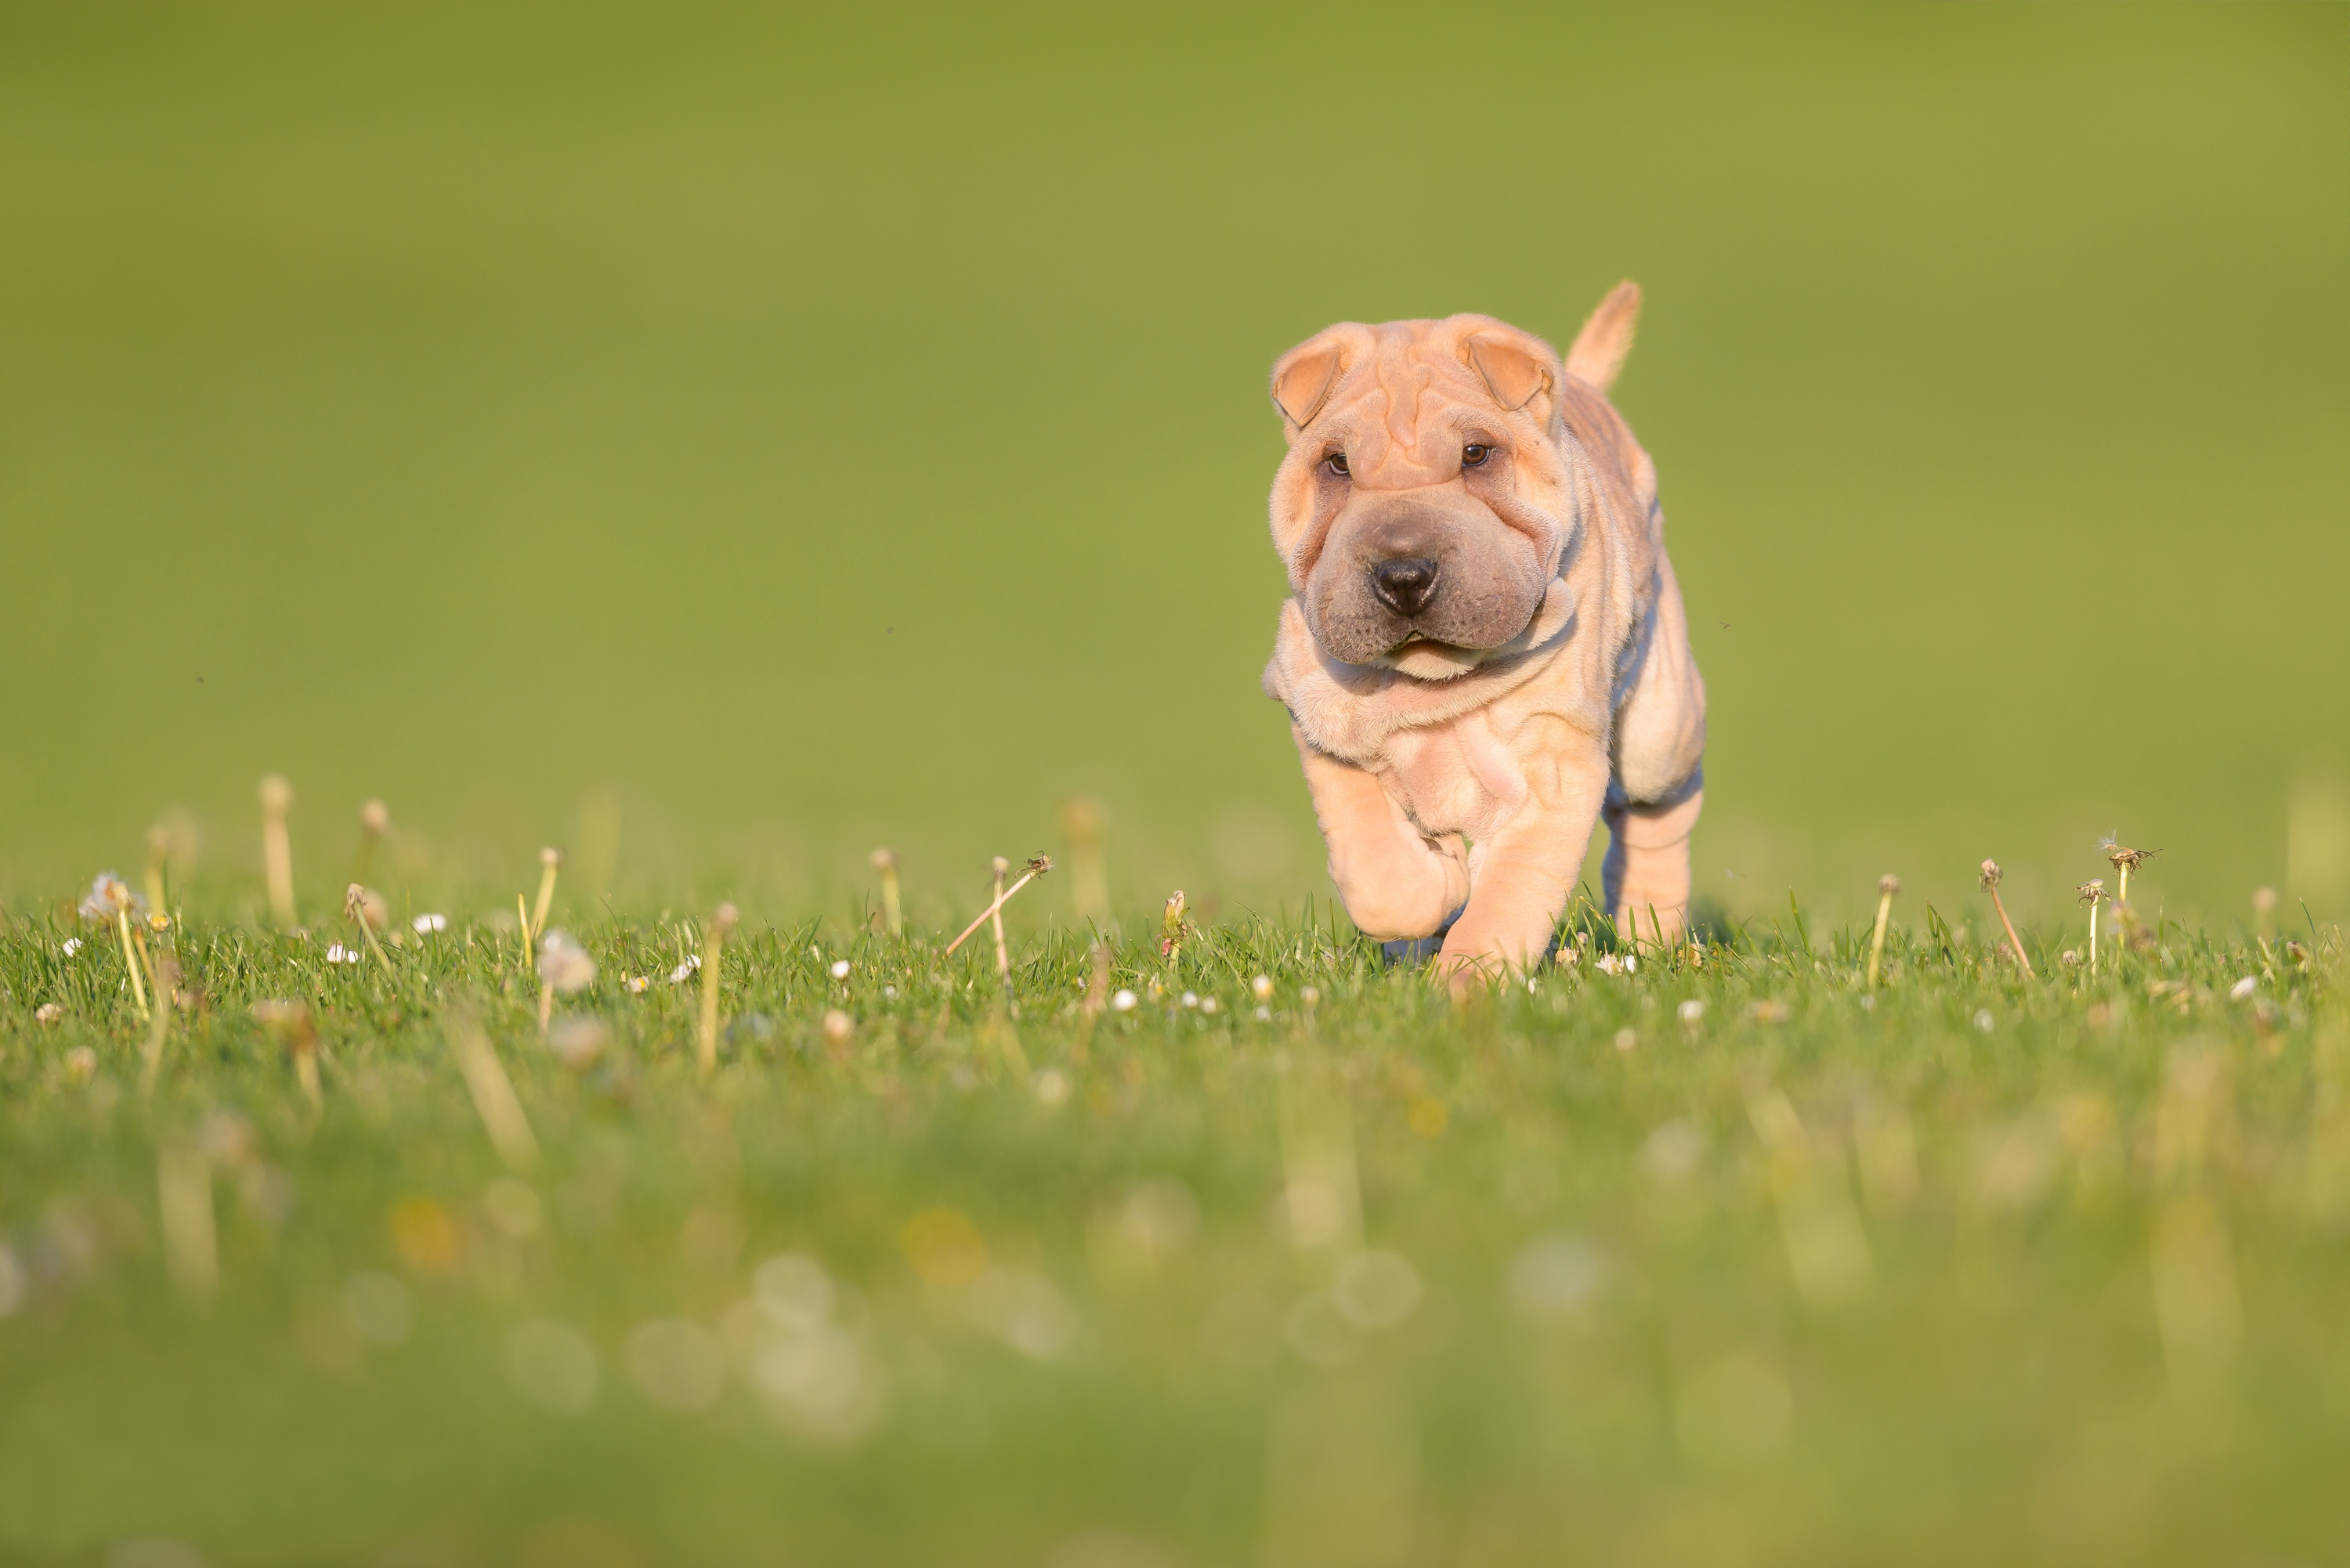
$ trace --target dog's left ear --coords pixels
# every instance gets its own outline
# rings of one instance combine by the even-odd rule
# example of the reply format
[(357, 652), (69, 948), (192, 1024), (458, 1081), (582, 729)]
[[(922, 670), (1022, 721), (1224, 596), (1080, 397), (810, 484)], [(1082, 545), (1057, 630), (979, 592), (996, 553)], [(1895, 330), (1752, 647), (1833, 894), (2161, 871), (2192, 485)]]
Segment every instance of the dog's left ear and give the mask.
[(1497, 336), (1482, 335), (1468, 337), (1462, 349), (1495, 399), (1506, 410), (1516, 411), (1555, 385), (1553, 369), (1546, 357), (1520, 343)]

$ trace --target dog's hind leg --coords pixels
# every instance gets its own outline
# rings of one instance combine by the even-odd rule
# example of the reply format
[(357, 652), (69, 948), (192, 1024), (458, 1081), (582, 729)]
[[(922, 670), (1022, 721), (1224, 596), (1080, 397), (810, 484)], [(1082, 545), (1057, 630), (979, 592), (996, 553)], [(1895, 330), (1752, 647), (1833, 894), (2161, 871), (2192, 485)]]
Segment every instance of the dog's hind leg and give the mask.
[(1620, 938), (1674, 943), (1686, 929), (1690, 892), (1690, 838), (1701, 810), (1706, 691), (1690, 647), (1685, 611), (1669, 560), (1659, 555), (1659, 591), (1638, 668), (1616, 714), (1612, 783), (1603, 814), (1611, 839), (1603, 865), (1603, 885)]

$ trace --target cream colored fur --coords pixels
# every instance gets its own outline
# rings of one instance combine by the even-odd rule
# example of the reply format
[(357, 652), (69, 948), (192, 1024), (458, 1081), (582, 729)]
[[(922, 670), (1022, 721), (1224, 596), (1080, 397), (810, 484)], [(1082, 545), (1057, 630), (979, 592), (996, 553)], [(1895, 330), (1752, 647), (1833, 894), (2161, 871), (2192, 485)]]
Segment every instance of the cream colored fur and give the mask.
[[(1543, 340), (1484, 316), (1332, 327), (1282, 358), (1273, 382), (1291, 445), (1272, 488), (1272, 532), (1292, 577), (1264, 685), (1288, 710), (1337, 889), (1357, 927), (1379, 939), (1429, 936), (1459, 909), (1439, 961), (1453, 977), (1538, 962), (1572, 892), (1596, 820), (1607, 821), (1607, 894), (1621, 933), (1669, 941), (1684, 929), (1689, 895), (1689, 836), (1700, 809), (1705, 698), (1665, 540), (1654, 467), (1605, 395), (1629, 348), (1640, 295), (1626, 283), (1599, 306), (1564, 360)], [(1440, 560), (1439, 600), (1451, 583), (1467, 604), (1434, 603), (1407, 617), (1365, 586), (1385, 550)], [(1472, 628), (1480, 644), (1438, 642), (1430, 628)], [(1341, 638), (1354, 662), (1332, 656), (1329, 638)]]

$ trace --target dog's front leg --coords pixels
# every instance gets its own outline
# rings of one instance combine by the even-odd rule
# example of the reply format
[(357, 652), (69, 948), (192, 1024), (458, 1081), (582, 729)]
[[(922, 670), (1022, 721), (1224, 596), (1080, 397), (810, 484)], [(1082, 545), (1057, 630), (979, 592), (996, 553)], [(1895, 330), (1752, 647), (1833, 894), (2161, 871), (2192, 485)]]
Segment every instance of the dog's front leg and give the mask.
[(1483, 846), (1482, 865), (1466, 909), (1448, 935), (1438, 961), (1457, 993), (1471, 975), (1530, 970), (1541, 961), (1578, 877), (1609, 783), (1609, 763), (1603, 741), (1561, 726), (1561, 732), (1527, 757), (1529, 794), (1510, 820)]
[(1292, 726), (1315, 812), (1328, 851), (1328, 869), (1351, 919), (1365, 934), (1383, 940), (1432, 935), (1468, 896), (1469, 881), (1464, 852), (1457, 836), (1434, 841), (1422, 835), (1372, 773), (1319, 750)]

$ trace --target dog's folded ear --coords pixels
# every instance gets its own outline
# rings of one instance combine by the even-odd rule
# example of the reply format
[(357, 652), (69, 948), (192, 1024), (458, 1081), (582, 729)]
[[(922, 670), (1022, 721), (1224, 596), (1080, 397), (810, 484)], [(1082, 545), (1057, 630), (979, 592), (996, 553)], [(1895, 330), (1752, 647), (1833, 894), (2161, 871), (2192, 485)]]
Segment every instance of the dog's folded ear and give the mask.
[(1295, 348), (1275, 363), (1270, 390), (1276, 407), (1293, 426), (1301, 429), (1310, 423), (1327, 400), (1344, 369), (1343, 344), (1335, 337), (1326, 333)]
[(1628, 280), (1620, 283), (1606, 296), (1582, 327), (1569, 350), (1565, 364), (1566, 372), (1605, 392), (1611, 388), (1631, 348), (1642, 298), (1638, 285)]
[(1489, 334), (1470, 337), (1461, 348), (1491, 392), (1505, 410), (1515, 411), (1555, 385), (1554, 364), (1546, 347), (1530, 347), (1527, 343)]

